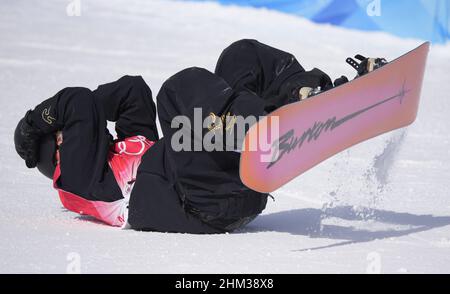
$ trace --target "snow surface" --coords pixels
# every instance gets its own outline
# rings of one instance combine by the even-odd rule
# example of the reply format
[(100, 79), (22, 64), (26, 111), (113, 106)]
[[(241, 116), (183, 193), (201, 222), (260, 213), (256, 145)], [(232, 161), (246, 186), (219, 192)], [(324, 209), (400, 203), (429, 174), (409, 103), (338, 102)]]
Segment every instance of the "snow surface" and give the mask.
[(436, 273), (450, 273), (450, 134), (450, 106), (448, 102), (450, 62), (450, 46), (433, 46), (428, 65), (420, 112), (417, 122), (406, 130), (397, 131), (359, 145), (332, 158), (273, 194), (277, 200), (268, 204), (267, 210), (244, 230), (232, 234), (205, 236), (128, 231), (106, 226), (62, 209), (57, 196), (50, 183), (35, 170), (29, 170), (15, 153), (12, 141), (15, 124), (27, 110), (66, 86), (84, 86), (94, 89), (99, 84), (115, 80), (125, 74), (142, 75), (151, 87), (155, 96), (164, 80), (178, 71), (190, 66), (199, 66), (213, 70), (220, 51), (234, 41), (243, 38), (253, 38), (293, 53), (306, 68), (319, 67), (335, 77), (354, 74), (344, 61), (347, 56), (359, 53), (371, 56), (397, 57), (420, 44), (419, 40), (404, 40), (382, 33), (366, 33), (314, 24), (306, 20), (267, 10), (229, 6), (225, 7), (212, 3), (161, 1), (115, 0), (81, 1), (81, 16), (67, 16), (66, 7), (72, 0), (25, 1), (21, 0), (2, 0), (0, 7), (0, 136), (1, 188), (0, 195), (0, 273), (62, 273), (73, 270), (73, 261), (79, 261), (81, 273)]

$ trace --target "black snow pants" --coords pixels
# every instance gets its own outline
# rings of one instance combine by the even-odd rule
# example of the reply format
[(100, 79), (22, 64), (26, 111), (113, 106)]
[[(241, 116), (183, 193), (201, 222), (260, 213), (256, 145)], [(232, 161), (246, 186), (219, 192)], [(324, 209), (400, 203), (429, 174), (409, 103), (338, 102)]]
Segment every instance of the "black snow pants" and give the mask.
[[(171, 145), (172, 138), (179, 129), (170, 127), (172, 120), (177, 116), (183, 115), (193, 122), (195, 108), (200, 108), (202, 112), (202, 121), (213, 113), (218, 117), (229, 114), (244, 116), (262, 116), (292, 101), (292, 91), (302, 86), (317, 87), (331, 82), (328, 76), (316, 69), (307, 73), (294, 57), (290, 54), (252, 40), (240, 40), (225, 49), (218, 61), (215, 73), (199, 68), (189, 68), (176, 74), (164, 83), (157, 97), (157, 109), (164, 137), (160, 140), (144, 155), (130, 200), (128, 221), (133, 229), (193, 233), (219, 233), (232, 231), (246, 225), (264, 210), (267, 202), (268, 194), (259, 193), (251, 190), (242, 183), (239, 176), (239, 153), (234, 151), (174, 151)], [(203, 136), (211, 130), (203, 129)]]

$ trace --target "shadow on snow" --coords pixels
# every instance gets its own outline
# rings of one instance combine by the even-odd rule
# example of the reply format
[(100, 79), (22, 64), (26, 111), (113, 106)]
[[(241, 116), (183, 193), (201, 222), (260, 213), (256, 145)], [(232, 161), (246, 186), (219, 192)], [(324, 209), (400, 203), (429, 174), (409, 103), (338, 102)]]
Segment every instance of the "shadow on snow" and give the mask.
[[(450, 217), (446, 216), (420, 215), (373, 209), (366, 209), (362, 214), (360, 210), (356, 211), (352, 206), (341, 206), (324, 210), (318, 209), (298, 209), (259, 216), (252, 224), (240, 231), (241, 233), (272, 232), (283, 232), (298, 235), (308, 236), (312, 238), (324, 238), (328, 239), (345, 240), (340, 242), (329, 245), (317, 247), (301, 249), (294, 251), (304, 251), (324, 249), (358, 243), (368, 242), (381, 239), (405, 236), (414, 233), (421, 232), (444, 226), (450, 225)], [(338, 218), (345, 221), (374, 221), (378, 223), (388, 224), (392, 226), (406, 226), (409, 228), (372, 230), (368, 230), (361, 228), (356, 228), (350, 225), (346, 226), (329, 224), (323, 224), (323, 221), (329, 218)], [(370, 217), (367, 217), (367, 213), (370, 213)]]

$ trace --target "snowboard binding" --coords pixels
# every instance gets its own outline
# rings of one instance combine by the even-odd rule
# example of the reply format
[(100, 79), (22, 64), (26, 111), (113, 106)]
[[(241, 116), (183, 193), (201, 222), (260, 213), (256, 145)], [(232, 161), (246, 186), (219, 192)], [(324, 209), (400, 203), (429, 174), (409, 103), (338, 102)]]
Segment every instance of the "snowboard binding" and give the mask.
[[(386, 59), (384, 58), (367, 58), (359, 54), (355, 56), (355, 59), (351, 58), (350, 57), (346, 59), (346, 62), (356, 70), (358, 74), (356, 78), (360, 77), (377, 69), (387, 64), (388, 63)], [(357, 59), (358, 61), (354, 60)]]
[[(389, 63), (385, 58), (367, 58), (359, 54), (354, 57), (356, 59), (350, 58), (350, 57), (346, 59), (346, 62), (357, 71), (357, 76), (354, 78), (358, 78), (367, 74)], [(300, 101), (316, 96), (329, 89), (323, 89), (320, 87), (314, 88), (308, 87), (304, 87), (299, 90), (298, 96)], [(346, 76), (342, 76), (335, 80), (333, 84), (334, 87), (337, 87), (349, 82), (349, 80)]]

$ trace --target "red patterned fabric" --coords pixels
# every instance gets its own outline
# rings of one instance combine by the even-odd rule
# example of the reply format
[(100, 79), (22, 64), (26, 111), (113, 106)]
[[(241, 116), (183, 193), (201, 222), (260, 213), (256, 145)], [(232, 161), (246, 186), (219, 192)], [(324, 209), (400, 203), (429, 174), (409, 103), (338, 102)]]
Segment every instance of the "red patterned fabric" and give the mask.
[(134, 136), (121, 141), (116, 142), (110, 149), (108, 156), (108, 162), (114, 174), (116, 180), (122, 192), (124, 198), (113, 202), (93, 201), (87, 200), (82, 197), (61, 189), (57, 188), (57, 181), (61, 174), (60, 165), (57, 166), (53, 178), (54, 186), (58, 193), (63, 206), (69, 210), (84, 215), (89, 215), (112, 226), (123, 226), (126, 221), (125, 212), (127, 208), (129, 196), (132, 190), (136, 176), (137, 170), (141, 162), (141, 158), (145, 153), (155, 142), (149, 140), (142, 136)]

